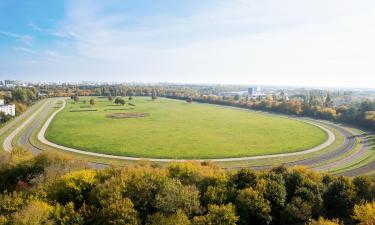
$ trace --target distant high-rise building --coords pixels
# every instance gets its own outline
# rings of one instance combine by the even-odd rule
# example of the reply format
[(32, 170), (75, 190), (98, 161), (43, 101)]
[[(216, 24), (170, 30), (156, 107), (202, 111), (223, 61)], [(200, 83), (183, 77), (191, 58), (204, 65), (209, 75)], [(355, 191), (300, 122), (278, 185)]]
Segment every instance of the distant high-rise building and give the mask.
[(248, 88), (248, 92), (249, 96), (254, 97), (263, 96), (265, 95), (262, 91), (261, 87), (257, 86), (259, 87), (252, 87)]

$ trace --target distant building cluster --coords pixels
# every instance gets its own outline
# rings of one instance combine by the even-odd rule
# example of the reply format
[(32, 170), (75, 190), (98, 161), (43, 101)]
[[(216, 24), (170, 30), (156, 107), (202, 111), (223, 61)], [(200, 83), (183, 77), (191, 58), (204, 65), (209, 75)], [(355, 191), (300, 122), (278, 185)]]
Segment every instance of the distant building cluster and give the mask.
[(27, 85), (27, 84), (21, 81), (13, 80), (0, 80), (0, 87), (11, 88), (18, 86), (21, 86), (26, 87)]
[(248, 88), (248, 93), (249, 97), (257, 98), (258, 97), (264, 97), (267, 95), (263, 92), (262, 91), (261, 87), (257, 86), (259, 87), (252, 87)]
[(16, 114), (15, 105), (13, 104), (5, 104), (5, 101), (2, 99), (0, 99), (0, 112), (2, 112), (6, 115), (15, 116)]

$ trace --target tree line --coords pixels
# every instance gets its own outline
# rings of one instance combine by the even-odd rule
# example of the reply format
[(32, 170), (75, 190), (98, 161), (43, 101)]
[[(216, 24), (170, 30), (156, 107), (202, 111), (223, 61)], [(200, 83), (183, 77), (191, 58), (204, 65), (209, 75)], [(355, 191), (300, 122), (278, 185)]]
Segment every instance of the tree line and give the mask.
[(290, 167), (278, 166), (266, 171), (257, 172), (249, 169), (234, 171), (224, 171), (209, 162), (201, 162), (171, 163), (167, 165), (153, 164), (145, 161), (133, 166), (119, 167), (110, 167), (100, 170), (90, 168), (84, 162), (72, 159), (67, 156), (53, 153), (43, 153), (33, 157), (30, 152), (15, 148), (12, 154), (3, 154), (0, 158), (0, 224), (121, 224), (136, 225), (140, 224), (155, 225), (238, 225), (257, 224), (261, 225), (282, 224), (335, 225), (344, 220), (364, 224), (375, 224), (375, 179), (369, 176), (362, 176), (351, 179), (343, 176), (337, 177), (327, 174), (310, 171), (303, 167)]

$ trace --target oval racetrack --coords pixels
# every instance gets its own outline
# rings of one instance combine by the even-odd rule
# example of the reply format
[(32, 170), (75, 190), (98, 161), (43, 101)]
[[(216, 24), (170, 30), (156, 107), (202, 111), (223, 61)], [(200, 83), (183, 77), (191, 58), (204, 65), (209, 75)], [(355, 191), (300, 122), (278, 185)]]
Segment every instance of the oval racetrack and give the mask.
[[(287, 165), (300, 165), (313, 166), (315, 170), (328, 171), (331, 169), (339, 167), (358, 159), (369, 150), (369, 145), (366, 138), (362, 136), (356, 137), (350, 132), (338, 125), (317, 121), (310, 119), (305, 119), (305, 121), (316, 124), (320, 127), (327, 127), (330, 129), (334, 129), (340, 133), (344, 138), (344, 142), (333, 150), (307, 158), (290, 162), (286, 162)], [(2, 144), (5, 151), (11, 151), (10, 146), (15, 143), (14, 139), (16, 139), (16, 144), (27, 149), (31, 149), (34, 154), (38, 154), (41, 151), (45, 150), (35, 146), (30, 141), (33, 134), (43, 125), (45, 130), (48, 126), (45, 122), (47, 117), (52, 121), (51, 114), (52, 110), (56, 112), (56, 103), (62, 100), (61, 99), (55, 98), (45, 100), (45, 103), (39, 103), (30, 109), (21, 116), (0, 130), (0, 134), (5, 134), (8, 129), (15, 128), (15, 124), (20, 123), (21, 118), (30, 116), (18, 126), (19, 129), (14, 130), (5, 140)], [(375, 160), (365, 165), (340, 173), (343, 175), (354, 176), (369, 173), (375, 170)], [(356, 140), (360, 140), (360, 148), (351, 154), (348, 154), (356, 147)], [(265, 166), (256, 166), (251, 168), (258, 169), (270, 168), (270, 164)], [(91, 163), (91, 165), (98, 168), (103, 167), (103, 163)], [(241, 160), (257, 160), (257, 157), (253, 158), (250, 157), (246, 158), (241, 158)], [(75, 153), (86, 154), (90, 155), (90, 153), (77, 150)], [(243, 168), (243, 166), (231, 166), (230, 169), (237, 168)], [(162, 162), (174, 161), (176, 160), (169, 160), (157, 159)], [(44, 137), (43, 132), (40, 132), (39, 138)], [(125, 160), (132, 160), (134, 158), (124, 157)], [(94, 153), (92, 156), (100, 157), (101, 156)], [(60, 147), (52, 146), (58, 149)], [(271, 155), (269, 157), (276, 157)], [(261, 156), (266, 158), (267, 156)], [(319, 165), (315, 167), (314, 165)]]

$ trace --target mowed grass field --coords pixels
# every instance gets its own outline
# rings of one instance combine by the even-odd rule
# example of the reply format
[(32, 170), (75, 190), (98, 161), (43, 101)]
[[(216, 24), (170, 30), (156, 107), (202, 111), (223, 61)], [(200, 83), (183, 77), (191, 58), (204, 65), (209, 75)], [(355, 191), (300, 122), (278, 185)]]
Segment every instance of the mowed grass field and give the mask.
[[(46, 133), (46, 138), (54, 143), (87, 151), (116, 155), (147, 158), (198, 159), (237, 157), (293, 152), (305, 150), (323, 143), (327, 138), (327, 133), (315, 126), (291, 119), (259, 113), (207, 104), (189, 103), (182, 101), (160, 98), (154, 101), (149, 97), (134, 97), (131, 103), (135, 105), (118, 106), (104, 98), (95, 98), (96, 103), (92, 108), (89, 104), (90, 98), (81, 98), (79, 103), (68, 100), (65, 109), (56, 115)], [(108, 115), (114, 113), (145, 113), (146, 117), (134, 118), (109, 118)], [(85, 105), (82, 100), (86, 100)]]

